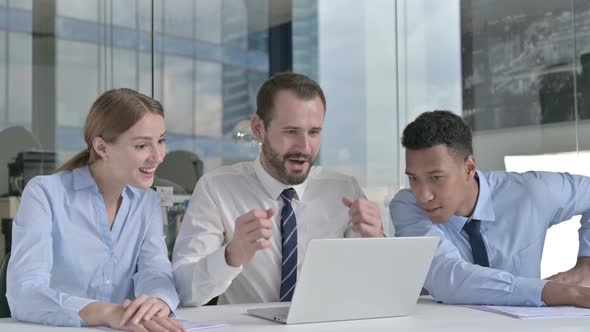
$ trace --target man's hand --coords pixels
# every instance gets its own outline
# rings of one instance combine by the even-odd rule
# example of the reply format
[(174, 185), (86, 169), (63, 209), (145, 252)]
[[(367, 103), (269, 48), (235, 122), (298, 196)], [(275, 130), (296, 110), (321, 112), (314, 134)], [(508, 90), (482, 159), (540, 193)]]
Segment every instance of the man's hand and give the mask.
[(558, 273), (546, 279), (554, 282), (571, 285), (587, 287), (590, 287), (590, 257), (584, 257), (579, 257), (575, 266), (571, 269), (567, 271)]
[(234, 267), (238, 267), (252, 259), (257, 251), (268, 248), (272, 245), (272, 229), (273, 225), (272, 218), (275, 213), (275, 209), (261, 210), (255, 209), (237, 218), (235, 222), (235, 230), (233, 239), (226, 248), (225, 256), (227, 264)]
[(548, 281), (542, 290), (541, 299), (544, 303), (550, 306), (576, 306), (590, 309), (590, 288), (566, 284), (562, 284), (554, 281)]
[(359, 233), (363, 237), (384, 237), (383, 233), (381, 213), (379, 206), (373, 202), (362, 198), (354, 200), (349, 197), (342, 198), (342, 203), (349, 208), (350, 223), (351, 223), (353, 231)]

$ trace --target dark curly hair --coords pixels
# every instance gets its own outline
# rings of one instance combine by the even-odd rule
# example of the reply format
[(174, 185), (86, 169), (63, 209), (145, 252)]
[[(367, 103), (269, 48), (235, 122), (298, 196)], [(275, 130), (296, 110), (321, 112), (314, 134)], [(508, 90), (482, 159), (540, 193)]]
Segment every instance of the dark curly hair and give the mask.
[(429, 112), (425, 112), (420, 115), (404, 129), (402, 139), (402, 144), (406, 149), (417, 150), (429, 148), (440, 144), (444, 144), (450, 149), (458, 153), (459, 157), (466, 157), (473, 154), (472, 139), (472, 135), (470, 127), (465, 123), (461, 117), (447, 110), (437, 110)]

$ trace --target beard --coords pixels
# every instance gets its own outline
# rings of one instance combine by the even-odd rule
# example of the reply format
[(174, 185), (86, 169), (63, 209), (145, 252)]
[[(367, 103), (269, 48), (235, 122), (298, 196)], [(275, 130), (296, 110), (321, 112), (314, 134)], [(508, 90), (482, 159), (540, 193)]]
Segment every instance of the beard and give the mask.
[[(273, 149), (269, 142), (265, 139), (262, 145), (262, 154), (265, 161), (269, 168), (269, 173), (278, 180), (289, 185), (298, 185), (305, 181), (315, 160), (310, 155), (299, 153), (287, 153), (281, 156), (277, 151)], [(285, 165), (290, 158), (295, 158), (304, 159), (308, 162), (308, 166), (306, 170), (289, 173)]]

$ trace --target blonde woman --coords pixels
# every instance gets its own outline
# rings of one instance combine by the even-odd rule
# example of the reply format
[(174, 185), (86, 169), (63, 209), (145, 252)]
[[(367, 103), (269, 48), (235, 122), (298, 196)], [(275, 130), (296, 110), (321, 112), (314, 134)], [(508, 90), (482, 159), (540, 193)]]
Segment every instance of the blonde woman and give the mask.
[(13, 317), (18, 320), (51, 325), (72, 326), (108, 326), (115, 329), (131, 331), (183, 331), (182, 325), (168, 316), (179, 304), (163, 235), (162, 215), (158, 195), (150, 189), (156, 169), (163, 159), (166, 151), (164, 112), (160, 103), (131, 89), (116, 89), (105, 92), (93, 103), (84, 128), (84, 139), (88, 147), (68, 161), (53, 175), (34, 177), (27, 185), (23, 193), (21, 204), (13, 223), (13, 237), (11, 258), (8, 267), (7, 296)]

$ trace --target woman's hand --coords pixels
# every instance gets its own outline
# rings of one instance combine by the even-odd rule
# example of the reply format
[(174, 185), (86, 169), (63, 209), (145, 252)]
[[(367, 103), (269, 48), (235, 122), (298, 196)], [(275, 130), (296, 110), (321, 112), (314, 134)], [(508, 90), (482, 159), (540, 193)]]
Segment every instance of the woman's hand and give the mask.
[(125, 300), (122, 305), (125, 312), (123, 313), (121, 324), (124, 325), (130, 322), (138, 324), (143, 320), (149, 321), (153, 317), (168, 317), (171, 312), (171, 310), (165, 302), (158, 298), (143, 294), (141, 295), (133, 301), (129, 300)]
[(116, 330), (138, 332), (182, 332), (186, 331), (183, 325), (179, 322), (172, 318), (168, 317), (171, 311), (167, 304), (160, 299), (151, 297), (143, 294), (134, 301), (127, 300), (121, 305), (97, 301), (89, 304), (78, 313), (88, 326), (107, 326)]
[[(130, 320), (125, 321), (125, 316), (128, 312), (130, 307), (135, 301), (126, 300), (123, 305), (117, 305), (115, 310), (110, 314), (111, 320), (108, 325), (114, 329), (125, 331), (140, 332), (184, 332), (186, 331), (183, 325), (179, 322), (167, 316), (170, 311), (167, 305), (164, 304), (168, 310), (157, 311), (156, 316), (151, 316), (148, 320), (145, 315), (139, 322), (135, 322), (135, 316)], [(134, 312), (136, 313), (142, 309), (142, 305), (139, 305), (138, 309)], [(158, 305), (152, 305), (153, 306), (150, 308), (159, 307)], [(168, 312), (168, 314), (161, 316), (164, 312)]]

